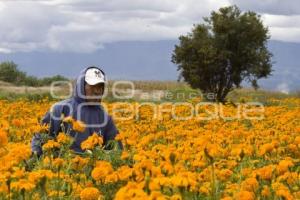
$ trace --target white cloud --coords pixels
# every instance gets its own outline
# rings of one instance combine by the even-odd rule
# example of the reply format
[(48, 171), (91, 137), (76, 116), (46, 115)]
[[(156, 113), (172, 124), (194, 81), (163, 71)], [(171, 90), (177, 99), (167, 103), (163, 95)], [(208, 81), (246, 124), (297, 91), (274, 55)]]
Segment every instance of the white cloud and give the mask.
[(170, 12), (174, 10), (177, 6), (179, 2), (167, 0), (150, 0), (152, 1), (146, 0), (115, 0), (111, 1), (103, 0), (53, 0), (51, 1), (45, 1), (42, 3), (49, 5), (55, 5), (64, 7), (64, 9), (82, 11), (97, 12), (106, 11), (110, 11), (139, 10), (151, 10), (163, 12)]
[(283, 41), (294, 42), (300, 42), (300, 15), (294, 15), (290, 16), (282, 15), (275, 15), (265, 14), (261, 16), (265, 25), (269, 26), (270, 33), (271, 35), (271, 39)]
[(29, 51), (43, 48), (47, 48), (46, 44), (47, 34), (52, 26), (63, 24), (67, 23), (69, 19), (56, 10), (48, 6), (46, 6), (32, 2), (25, 2), (6, 2), (4, 7), (0, 13), (0, 48), (9, 49), (12, 51)]
[(283, 83), (278, 84), (276, 90), (277, 90), (283, 93), (288, 94), (290, 92), (289, 85), (287, 83), (283, 82)]
[(235, 4), (244, 10), (253, 10), (257, 12), (270, 14), (283, 15), (295, 15), (300, 14), (300, 2), (297, 0), (230, 0), (230, 3)]
[(9, 49), (4, 48), (0, 48), (0, 53), (11, 53), (11, 50)]
[(294, 42), (300, 42), (300, 27), (291, 27), (287, 28), (277, 27), (271, 27), (270, 30), (272, 36), (271, 37), (272, 39), (281, 41)]
[[(176, 39), (180, 35), (185, 34), (191, 30), (193, 24), (202, 22), (202, 17), (209, 15), (211, 11), (223, 6), (230, 5), (230, 3), (239, 3), (250, 8), (258, 9), (256, 5), (252, 4), (241, 3), (241, 1), (223, 0), (188, 0), (184, 1), (178, 0), (114, 0), (110, 1), (104, 0), (32, 0), (23, 1), (19, 0), (17, 1), (8, 1), (0, 2), (0, 52), (8, 52), (42, 50), (82, 52), (91, 52), (103, 47), (104, 43), (119, 41)], [(264, 23), (269, 26), (272, 35), (272, 39), (300, 42), (300, 35), (299, 31), (300, 25), (299, 15), (294, 16), (263, 14)], [(274, 0), (267, 0), (263, 6), (275, 8)], [(257, 5), (263, 5), (257, 1)]]

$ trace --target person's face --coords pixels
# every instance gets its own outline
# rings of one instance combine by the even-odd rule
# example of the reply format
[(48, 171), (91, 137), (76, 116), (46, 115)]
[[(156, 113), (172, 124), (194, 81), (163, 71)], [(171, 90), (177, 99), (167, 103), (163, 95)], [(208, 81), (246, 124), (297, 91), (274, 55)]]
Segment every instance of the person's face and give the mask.
[[(90, 98), (88, 98), (87, 101), (90, 102), (96, 103), (97, 102), (101, 102), (101, 97), (98, 96), (102, 96), (104, 92), (104, 83), (100, 83), (95, 85), (90, 85), (86, 83), (85, 86), (85, 95)], [(96, 98), (93, 98), (94, 97)]]

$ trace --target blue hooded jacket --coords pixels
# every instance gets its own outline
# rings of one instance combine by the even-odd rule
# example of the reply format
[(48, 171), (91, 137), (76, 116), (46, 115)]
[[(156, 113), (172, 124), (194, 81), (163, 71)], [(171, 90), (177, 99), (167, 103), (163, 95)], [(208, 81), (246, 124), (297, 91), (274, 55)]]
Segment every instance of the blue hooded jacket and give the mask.
[[(113, 121), (112, 117), (107, 114), (101, 104), (99, 103), (91, 105), (86, 101), (85, 94), (85, 75), (86, 71), (90, 68), (96, 68), (93, 66), (88, 67), (81, 71), (76, 81), (74, 92), (73, 96), (69, 99), (64, 100), (57, 103), (53, 105), (50, 111), (46, 113), (46, 114), (42, 120), (42, 124), (49, 124), (49, 133), (50, 137), (55, 138), (62, 129), (62, 123), (67, 131), (70, 128), (70, 134), (75, 139), (73, 144), (71, 145), (71, 149), (78, 153), (83, 153), (84, 151), (80, 148), (81, 143), (94, 133), (102, 135), (104, 140), (104, 146), (109, 140), (113, 140), (118, 133), (118, 131)], [(61, 120), (62, 113), (66, 117), (71, 115), (73, 119), (82, 121), (86, 126), (84, 133), (77, 133), (71, 129), (69, 124), (63, 123)], [(41, 135), (37, 133), (34, 136), (32, 140), (31, 145), (32, 152), (36, 152), (38, 155), (42, 155), (42, 147)], [(121, 149), (123, 144), (119, 143)]]

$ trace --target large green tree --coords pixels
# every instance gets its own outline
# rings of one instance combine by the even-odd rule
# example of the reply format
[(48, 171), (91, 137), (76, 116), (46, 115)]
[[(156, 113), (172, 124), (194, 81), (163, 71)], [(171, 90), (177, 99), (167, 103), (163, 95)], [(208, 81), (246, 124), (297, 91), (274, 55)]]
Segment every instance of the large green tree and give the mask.
[(268, 28), (264, 26), (259, 15), (250, 11), (242, 13), (237, 6), (222, 7), (217, 11), (212, 11), (210, 18), (204, 18), (204, 23), (200, 24), (194, 26), (191, 33), (179, 37), (179, 44), (175, 46), (172, 57), (172, 62), (178, 65), (178, 69), (180, 72), (180, 76), (194, 88), (198, 88), (205, 93), (214, 93), (217, 101), (224, 102), (228, 93), (233, 89), (240, 87), (243, 80), (250, 82), (254, 88), (258, 88), (257, 79), (268, 77), (271, 73), (272, 63), (271, 59), (272, 55), (267, 48), (267, 41), (269, 38)]

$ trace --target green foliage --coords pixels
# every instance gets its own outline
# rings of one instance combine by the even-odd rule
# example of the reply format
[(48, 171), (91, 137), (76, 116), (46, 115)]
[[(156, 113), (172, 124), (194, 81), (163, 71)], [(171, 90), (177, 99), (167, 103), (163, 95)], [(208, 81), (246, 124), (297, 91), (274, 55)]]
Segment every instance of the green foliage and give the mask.
[(64, 81), (68, 80), (68, 79), (62, 76), (58, 75), (51, 77), (47, 77), (40, 79), (36, 77), (32, 76), (28, 76), (25, 72), (19, 70), (17, 64), (13, 63), (15, 62), (9, 61), (11, 62), (4, 62), (0, 63), (0, 80), (18, 85), (33, 86), (33, 87), (51, 85), (52, 82), (57, 81)]
[(56, 99), (52, 97), (52, 96), (49, 92), (45, 93), (39, 93), (35, 94), (27, 93), (19, 93), (21, 94), (10, 92), (4, 92), (0, 91), (0, 100), (3, 100), (14, 101), (22, 99), (34, 102), (38, 102), (46, 99), (50, 101), (56, 100)]
[(176, 45), (172, 57), (172, 62), (178, 65), (178, 69), (180, 72), (180, 78), (184, 78), (193, 88), (199, 88), (205, 93), (214, 93), (217, 101), (223, 102), (227, 94), (234, 88), (239, 88), (243, 80), (250, 82), (254, 88), (258, 88), (257, 79), (268, 77), (271, 73), (272, 64), (271, 59), (272, 55), (268, 50), (266, 45), (269, 38), (268, 32), (268, 28), (264, 27), (259, 15), (250, 11), (243, 13), (235, 6), (220, 8), (217, 12), (212, 12), (210, 18), (204, 18), (205, 23), (194, 26), (193, 30), (185, 36), (179, 36), (180, 43)]
[(4, 62), (0, 64), (0, 80), (12, 83), (16, 83), (14, 84), (19, 85), (25, 80), (26, 74), (26, 73), (19, 71), (16, 64), (12, 62)]

